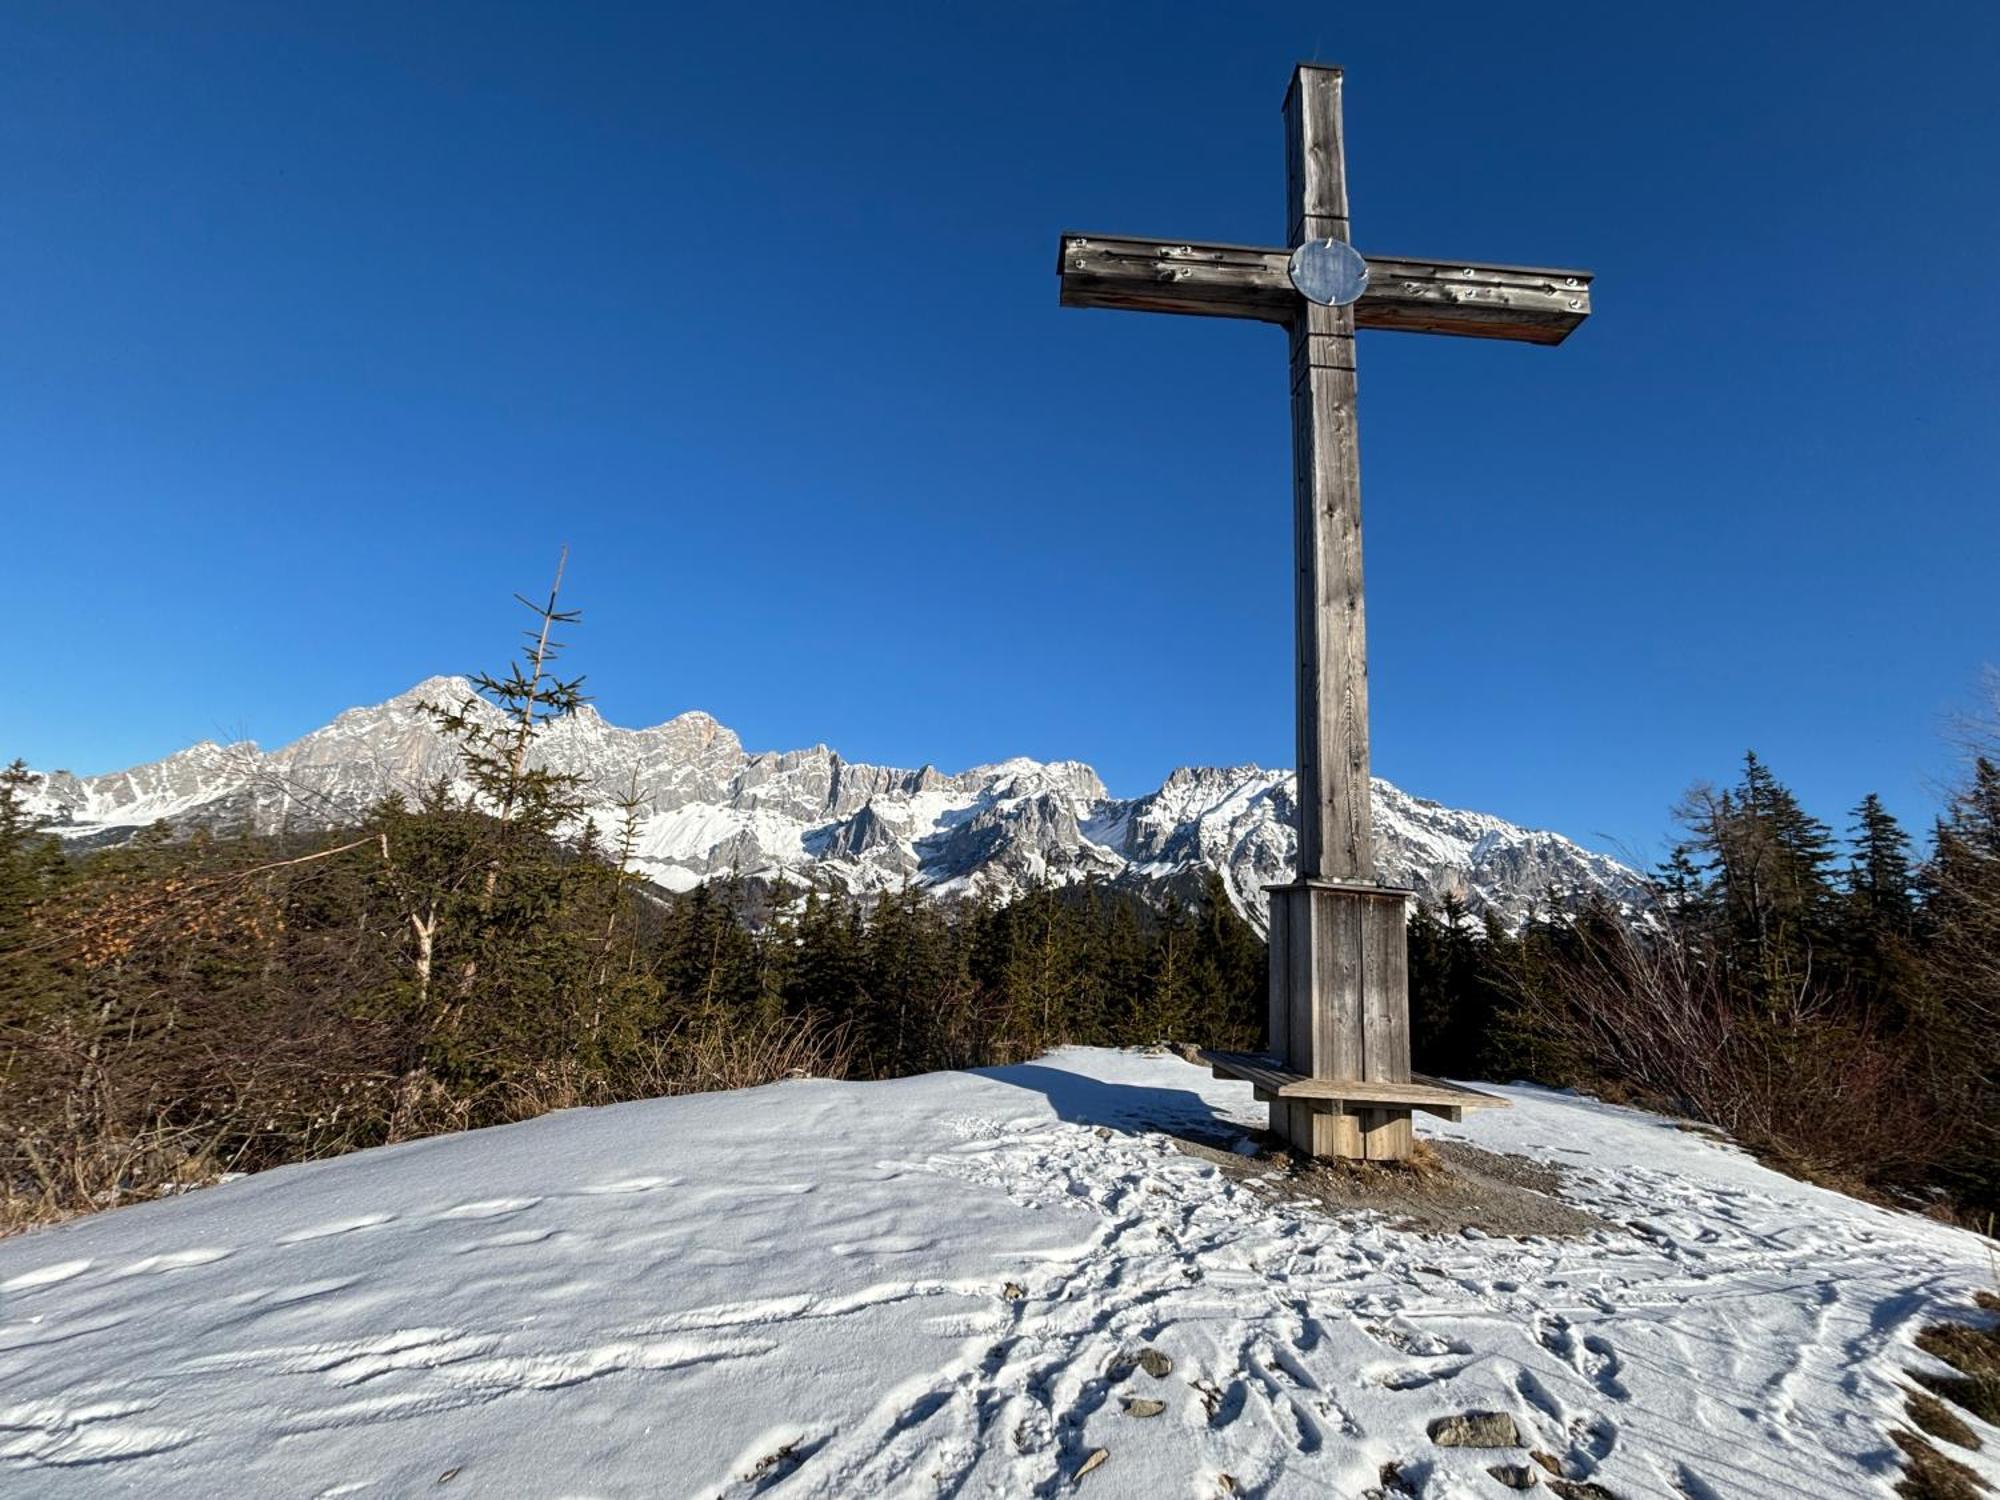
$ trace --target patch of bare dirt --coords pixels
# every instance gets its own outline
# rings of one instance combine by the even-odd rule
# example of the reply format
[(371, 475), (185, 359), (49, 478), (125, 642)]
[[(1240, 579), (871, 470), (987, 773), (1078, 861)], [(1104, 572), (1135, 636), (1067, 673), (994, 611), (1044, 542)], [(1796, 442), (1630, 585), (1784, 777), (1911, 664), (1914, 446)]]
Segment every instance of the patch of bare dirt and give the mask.
[(1296, 1159), (1263, 1132), (1254, 1132), (1257, 1154), (1248, 1156), (1195, 1139), (1175, 1136), (1178, 1149), (1214, 1164), (1231, 1177), (1275, 1199), (1310, 1199), (1334, 1213), (1369, 1211), (1384, 1214), (1396, 1228), (1417, 1233), (1461, 1233), (1468, 1229), (1503, 1238), (1579, 1237), (1612, 1227), (1605, 1221), (1560, 1199), (1561, 1170), (1527, 1158), (1490, 1152), (1456, 1141), (1421, 1142), (1411, 1163), (1328, 1162)]

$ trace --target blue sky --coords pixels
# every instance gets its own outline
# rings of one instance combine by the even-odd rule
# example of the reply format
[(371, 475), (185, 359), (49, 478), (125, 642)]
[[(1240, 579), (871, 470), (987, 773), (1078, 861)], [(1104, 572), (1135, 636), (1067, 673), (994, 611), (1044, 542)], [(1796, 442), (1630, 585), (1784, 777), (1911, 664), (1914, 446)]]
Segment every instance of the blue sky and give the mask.
[(2000, 653), (2000, 301), (1996, 284), (1999, 8), (1978, 4), (1602, 7), (1549, 26), (1495, 24), (1490, 7), (1199, 6), (529, 5), (15, 5), (0, 25), (0, 465), (15, 626), (0, 753), (87, 772), (118, 768), (208, 736), (281, 741), (433, 673), (501, 664), (518, 610), (570, 544), (576, 666), (617, 723), (706, 708), (762, 749), (826, 741), (853, 758), (954, 768), (1015, 754), (1088, 759), (1120, 793), (1145, 791), (1177, 763), (1292, 762), (1290, 500), (1283, 335), (1260, 325), (1057, 309), (1053, 250), (1064, 227), (1272, 243), (1283, 233), (1282, 90), (1297, 58), (1343, 63), (1356, 241), (1366, 251), (1593, 268), (1597, 316), (1561, 349), (1379, 333), (1361, 337), (1362, 438), (1376, 770), (1415, 792), (1650, 854), (1677, 793), (1754, 748), (1834, 822), (1868, 789), (1922, 821), (1951, 762), (1940, 727)]

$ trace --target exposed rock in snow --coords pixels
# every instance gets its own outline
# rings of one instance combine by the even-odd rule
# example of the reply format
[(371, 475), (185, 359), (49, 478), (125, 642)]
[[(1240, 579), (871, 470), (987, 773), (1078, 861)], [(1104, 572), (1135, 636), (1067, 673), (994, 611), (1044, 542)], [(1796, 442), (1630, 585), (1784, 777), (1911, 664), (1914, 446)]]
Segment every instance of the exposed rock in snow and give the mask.
[[(1563, 1195), (1601, 1224), (1580, 1237), (1513, 1239), (1396, 1231), (1377, 1214), (1338, 1214), (1179, 1148), (1163, 1129), (1226, 1142), (1263, 1118), (1248, 1089), (1168, 1056), (1073, 1050), (1010, 1068), (863, 1084), (811, 1082), (586, 1110), (289, 1168), (0, 1242), (0, 1491), (60, 1500), (101, 1495), (515, 1495), (1026, 1496), (1077, 1492), (1110, 1496), (1363, 1496), (1393, 1473), (1408, 1492), (1438, 1500), (1500, 1493), (1530, 1466), (1577, 1496), (1880, 1499), (1899, 1463), (1891, 1441), (1918, 1327), (1991, 1282), (1986, 1241), (1790, 1180), (1668, 1120), (1537, 1089), (1506, 1089), (1516, 1107), (1424, 1129), (1561, 1168)], [(1998, 1480), (2000, 1433), (1978, 1424), (1986, 1449), (1953, 1456)]]
[(1430, 1424), (1429, 1432), (1432, 1442), (1441, 1447), (1511, 1448), (1520, 1446), (1520, 1437), (1513, 1417), (1504, 1412), (1474, 1411), (1438, 1419)]
[[(1031, 883), (1098, 879), (1188, 886), (1210, 868), (1222, 872), (1240, 909), (1262, 921), (1264, 884), (1289, 879), (1295, 848), (1292, 775), (1253, 767), (1179, 769), (1156, 791), (1134, 799), (1112, 799), (1090, 766), (1016, 759), (951, 775), (852, 763), (824, 746), (782, 753), (747, 753), (734, 734), (707, 714), (687, 713), (649, 729), (624, 730), (587, 708), (548, 727), (536, 745), (539, 762), (586, 778), (593, 815), (607, 834), (620, 822), (614, 799), (635, 791), (646, 811), (637, 849), (642, 870), (665, 887), (682, 890), (717, 875), (813, 877), (863, 892), (918, 885), (946, 892), (1010, 894)], [(81, 842), (116, 842), (159, 819), (256, 827), (317, 826), (352, 816), (391, 791), (410, 793), (456, 774), (456, 756), (423, 709), (425, 702), (460, 704), (473, 694), (463, 678), (440, 676), (376, 707), (352, 709), (285, 748), (267, 754), (253, 744), (199, 745), (150, 765), (100, 777), (52, 776), (35, 804), (65, 838)], [(1374, 785), (1374, 814), (1382, 878), (1513, 921), (1547, 893), (1601, 891), (1628, 903), (1640, 897), (1632, 871), (1563, 837), (1418, 799), (1379, 779)]]

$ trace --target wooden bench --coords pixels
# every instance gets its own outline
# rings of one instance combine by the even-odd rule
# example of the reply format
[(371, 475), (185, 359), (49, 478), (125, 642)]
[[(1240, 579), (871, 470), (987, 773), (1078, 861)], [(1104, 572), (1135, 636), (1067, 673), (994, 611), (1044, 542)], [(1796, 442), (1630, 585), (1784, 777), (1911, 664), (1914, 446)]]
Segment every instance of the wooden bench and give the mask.
[(1399, 1105), (1457, 1122), (1467, 1109), (1512, 1107), (1509, 1100), (1424, 1075), (1413, 1074), (1409, 1081), (1336, 1080), (1311, 1077), (1288, 1069), (1275, 1059), (1262, 1054), (1202, 1049), (1196, 1055), (1210, 1066), (1214, 1077), (1248, 1080), (1259, 1100), (1297, 1102), (1315, 1110), (1339, 1111)]

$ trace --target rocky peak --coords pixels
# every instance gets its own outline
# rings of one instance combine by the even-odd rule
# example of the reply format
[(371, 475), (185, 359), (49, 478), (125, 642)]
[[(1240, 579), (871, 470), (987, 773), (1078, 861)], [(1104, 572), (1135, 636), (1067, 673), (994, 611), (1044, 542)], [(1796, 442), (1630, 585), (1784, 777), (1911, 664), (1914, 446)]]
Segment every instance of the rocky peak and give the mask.
[[(547, 726), (530, 752), (537, 762), (581, 777), (591, 818), (609, 835), (621, 820), (617, 802), (635, 786), (647, 811), (639, 842), (641, 868), (662, 885), (681, 890), (723, 873), (829, 881), (860, 892), (915, 887), (1005, 895), (1034, 883), (1094, 878), (1134, 885), (1185, 884), (1219, 870), (1241, 910), (1261, 921), (1264, 885), (1288, 878), (1295, 856), (1292, 777), (1254, 766), (1181, 768), (1143, 797), (1114, 799), (1090, 765), (1017, 757), (952, 775), (850, 762), (823, 744), (796, 751), (747, 753), (735, 734), (708, 714), (693, 710), (646, 729), (619, 728), (593, 708)], [(412, 792), (457, 772), (457, 753), (421, 705), (463, 703), (474, 691), (463, 676), (437, 676), (376, 706), (354, 709), (269, 756), (252, 745), (196, 745), (152, 764), (104, 776), (51, 778), (36, 794), (34, 810), (67, 838), (113, 843), (162, 818), (184, 825), (321, 826), (357, 816), (390, 791)], [(1490, 815), (1442, 807), (1377, 780), (1373, 787), (1377, 851), (1383, 878), (1516, 920), (1551, 886), (1641, 900), (1641, 882), (1633, 872), (1556, 834), (1522, 829)]]

